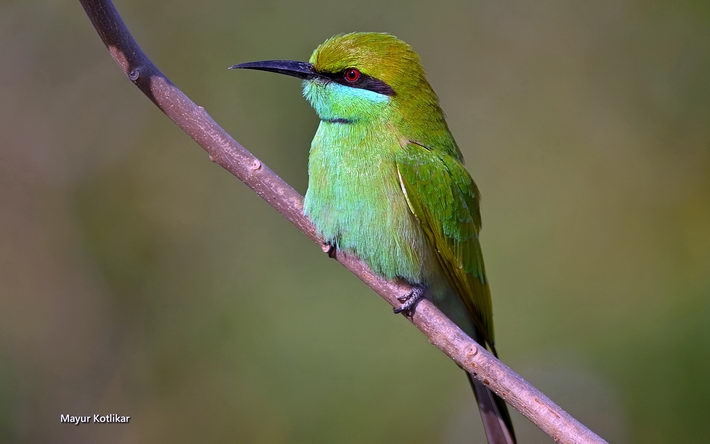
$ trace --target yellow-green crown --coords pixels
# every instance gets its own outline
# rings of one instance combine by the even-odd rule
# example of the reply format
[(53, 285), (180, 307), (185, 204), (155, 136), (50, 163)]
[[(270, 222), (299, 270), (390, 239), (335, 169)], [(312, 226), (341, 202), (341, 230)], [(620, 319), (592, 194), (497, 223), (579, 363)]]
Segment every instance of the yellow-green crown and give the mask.
[(316, 48), (311, 56), (310, 61), (316, 71), (322, 73), (337, 73), (349, 68), (356, 68), (366, 75), (381, 80), (393, 88), (396, 94), (404, 93), (406, 89), (421, 87), (425, 84), (428, 90), (429, 86), (426, 81), (419, 57), (409, 44), (390, 34), (369, 32), (356, 32), (331, 37)]

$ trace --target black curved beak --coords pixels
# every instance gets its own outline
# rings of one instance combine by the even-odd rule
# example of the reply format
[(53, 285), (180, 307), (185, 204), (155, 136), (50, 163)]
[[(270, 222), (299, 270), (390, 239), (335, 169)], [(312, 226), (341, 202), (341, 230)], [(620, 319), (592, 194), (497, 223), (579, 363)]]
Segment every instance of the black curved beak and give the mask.
[(243, 63), (231, 66), (227, 69), (249, 69), (267, 71), (291, 76), (303, 79), (310, 79), (320, 77), (318, 73), (316, 73), (313, 67), (310, 63), (290, 60), (269, 60), (265, 61), (259, 61)]

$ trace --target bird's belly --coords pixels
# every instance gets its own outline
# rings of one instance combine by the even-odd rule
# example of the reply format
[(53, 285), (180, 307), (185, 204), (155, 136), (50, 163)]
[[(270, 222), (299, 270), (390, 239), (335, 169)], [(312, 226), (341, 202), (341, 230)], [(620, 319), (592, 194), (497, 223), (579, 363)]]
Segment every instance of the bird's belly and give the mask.
[(395, 164), (384, 162), (365, 168), (347, 168), (341, 163), (335, 168), (327, 168), (328, 174), (318, 174), (318, 167), (314, 167), (312, 162), (319, 160), (311, 154), (309, 186), (304, 204), (305, 212), (325, 239), (339, 249), (352, 252), (367, 263), (373, 271), (388, 278), (401, 277), (413, 283), (423, 283), (423, 269), (427, 254), (424, 236), (416, 220), (411, 213), (399, 183)]

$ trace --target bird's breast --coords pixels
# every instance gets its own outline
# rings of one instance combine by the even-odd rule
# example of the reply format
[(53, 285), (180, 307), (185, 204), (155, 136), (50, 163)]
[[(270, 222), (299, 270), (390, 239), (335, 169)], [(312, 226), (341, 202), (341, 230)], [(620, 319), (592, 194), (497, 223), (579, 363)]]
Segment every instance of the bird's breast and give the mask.
[(309, 159), (309, 182), (304, 204), (305, 212), (325, 239), (339, 249), (352, 252), (365, 261), (376, 272), (390, 278), (401, 277), (413, 282), (421, 282), (423, 261), (426, 252), (424, 236), (416, 220), (411, 213), (400, 185), (394, 158), (397, 149), (401, 149), (397, 136), (383, 128), (375, 128), (354, 124), (322, 122), (312, 143)]

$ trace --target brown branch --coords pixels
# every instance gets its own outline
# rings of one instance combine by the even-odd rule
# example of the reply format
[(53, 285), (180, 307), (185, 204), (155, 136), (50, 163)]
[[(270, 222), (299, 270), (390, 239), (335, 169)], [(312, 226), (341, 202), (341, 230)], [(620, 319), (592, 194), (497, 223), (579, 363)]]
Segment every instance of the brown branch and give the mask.
[[(209, 154), (210, 159), (231, 173), (247, 185), (316, 243), (324, 245), (311, 222), (302, 213), (302, 197), (297, 192), (223, 130), (204, 109), (193, 102), (164, 76), (142, 51), (130, 33), (110, 0), (79, 0), (88, 16), (114, 59), (128, 77), (150, 100)], [(411, 322), (427, 336), (430, 342), (499, 395), (556, 441), (562, 443), (602, 443), (606, 442), (555, 404), (542, 393), (472, 340), (427, 300), (421, 300)], [(396, 297), (408, 294), (412, 289), (405, 284), (386, 280), (375, 274), (362, 262), (351, 255), (336, 251), (335, 259), (357, 276), (394, 307), (401, 305)]]

